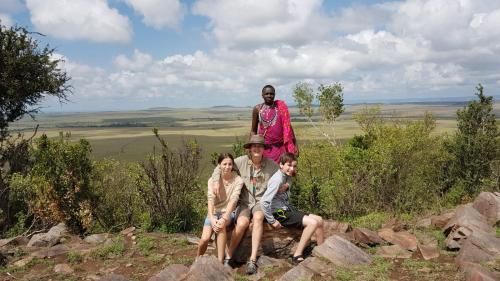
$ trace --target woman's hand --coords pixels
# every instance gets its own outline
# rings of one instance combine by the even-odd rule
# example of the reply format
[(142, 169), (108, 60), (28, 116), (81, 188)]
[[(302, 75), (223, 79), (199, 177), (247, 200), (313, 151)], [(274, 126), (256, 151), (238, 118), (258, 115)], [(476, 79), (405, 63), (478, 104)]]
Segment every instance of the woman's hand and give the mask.
[(212, 218), (211, 221), (211, 225), (214, 232), (217, 233), (220, 231), (219, 222), (220, 221), (214, 218)]

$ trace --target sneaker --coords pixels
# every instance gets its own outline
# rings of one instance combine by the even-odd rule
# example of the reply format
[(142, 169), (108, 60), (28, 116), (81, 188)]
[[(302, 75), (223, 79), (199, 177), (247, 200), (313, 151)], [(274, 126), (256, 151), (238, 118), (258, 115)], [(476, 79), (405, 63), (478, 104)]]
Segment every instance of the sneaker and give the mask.
[(223, 263), (224, 267), (232, 269), (233, 268), (232, 264), (232, 260), (230, 258), (226, 258)]
[(257, 268), (256, 261), (252, 260), (249, 260), (246, 265), (246, 273), (250, 275), (253, 274), (255, 274), (257, 272)]

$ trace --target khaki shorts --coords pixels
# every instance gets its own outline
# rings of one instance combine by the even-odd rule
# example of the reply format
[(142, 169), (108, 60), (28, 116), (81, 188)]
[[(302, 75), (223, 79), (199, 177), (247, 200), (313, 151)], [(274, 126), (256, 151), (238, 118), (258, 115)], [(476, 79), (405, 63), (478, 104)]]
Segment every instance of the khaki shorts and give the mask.
[(258, 203), (251, 208), (250, 208), (247, 206), (241, 206), (239, 213), (239, 216), (243, 216), (248, 218), (250, 219), (253, 215), (255, 212), (259, 211), (263, 212), (260, 203)]

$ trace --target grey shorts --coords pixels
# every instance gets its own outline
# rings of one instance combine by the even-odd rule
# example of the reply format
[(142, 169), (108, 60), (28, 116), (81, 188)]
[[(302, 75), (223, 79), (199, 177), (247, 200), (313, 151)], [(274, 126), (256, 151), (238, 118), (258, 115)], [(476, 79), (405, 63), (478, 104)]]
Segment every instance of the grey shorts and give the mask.
[(251, 208), (250, 208), (247, 206), (241, 206), (240, 213), (239, 211), (239, 216), (243, 216), (249, 218), (247, 219), (251, 219), (251, 218), (255, 212), (259, 211), (263, 212), (263, 210), (261, 207), (260, 203), (258, 203)]

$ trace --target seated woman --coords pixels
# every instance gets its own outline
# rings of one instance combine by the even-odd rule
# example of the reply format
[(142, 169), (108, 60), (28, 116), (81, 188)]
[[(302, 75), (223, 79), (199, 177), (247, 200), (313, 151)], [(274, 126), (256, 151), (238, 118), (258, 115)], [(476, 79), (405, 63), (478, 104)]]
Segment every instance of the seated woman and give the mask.
[(287, 152), (298, 155), (298, 150), (296, 144), (296, 139), (291, 125), (290, 114), (285, 102), (281, 100), (275, 100), (275, 91), (274, 87), (270, 85), (266, 85), (262, 90), (262, 97), (264, 102), (255, 106), (252, 112), (252, 121), (251, 134), (258, 134), (264, 136), (265, 142), (268, 146), (264, 152), (264, 156), (273, 159), (277, 164), (279, 161), (280, 155)]
[[(205, 221), (201, 238), (198, 245), (197, 258), (205, 253), (213, 231), (217, 234), (217, 255), (220, 262), (224, 262), (224, 254), (227, 240), (226, 227), (234, 223), (236, 219), (236, 214), (235, 210), (239, 199), (243, 183), (242, 179), (233, 170), (234, 164), (234, 160), (232, 155), (228, 153), (219, 154), (218, 161), (221, 173), (218, 180), (212, 180), (212, 177), (208, 181), (208, 190), (207, 194), (208, 202), (208, 213)], [(213, 193), (214, 188), (218, 190), (217, 194)]]

